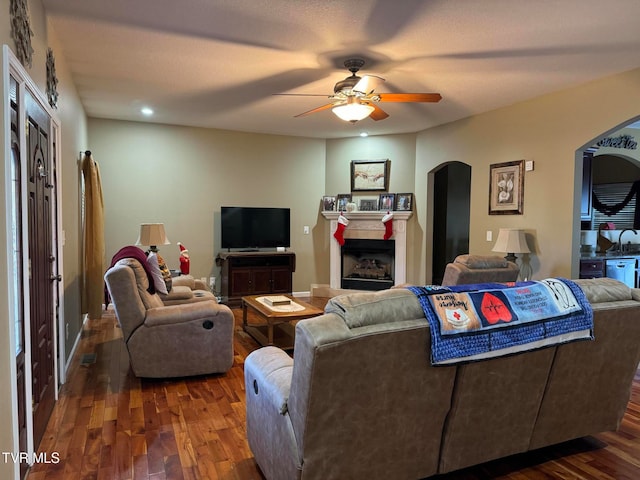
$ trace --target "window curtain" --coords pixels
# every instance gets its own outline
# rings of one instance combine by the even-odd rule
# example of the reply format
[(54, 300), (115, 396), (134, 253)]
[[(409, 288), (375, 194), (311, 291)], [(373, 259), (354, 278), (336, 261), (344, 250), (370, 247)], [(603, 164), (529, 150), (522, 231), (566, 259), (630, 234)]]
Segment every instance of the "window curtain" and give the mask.
[(101, 319), (104, 296), (104, 283), (103, 276), (105, 272), (105, 265), (104, 256), (105, 252), (104, 239), (104, 207), (99, 167), (88, 150), (84, 155), (82, 163), (82, 171), (84, 182), (84, 239), (83, 243), (84, 279), (83, 304), (83, 313), (88, 313), (90, 319)]
[(635, 181), (631, 186), (630, 190), (622, 201), (613, 205), (607, 205), (601, 202), (593, 191), (592, 194), (592, 201), (595, 209), (609, 217), (618, 213), (627, 206), (633, 197), (636, 196), (636, 206), (634, 214), (633, 226), (634, 230), (640, 228), (640, 200), (639, 202), (640, 194), (640, 181)]

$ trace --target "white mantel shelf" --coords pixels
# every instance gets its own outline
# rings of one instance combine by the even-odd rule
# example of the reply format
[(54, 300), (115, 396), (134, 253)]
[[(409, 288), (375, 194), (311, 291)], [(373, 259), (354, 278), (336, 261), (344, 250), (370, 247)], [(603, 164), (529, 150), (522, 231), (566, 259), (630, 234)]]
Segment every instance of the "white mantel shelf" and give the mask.
[[(356, 220), (380, 220), (388, 212), (384, 211), (356, 211), (354, 212), (343, 212), (343, 215), (349, 220), (353, 219)], [(408, 220), (412, 215), (413, 211), (392, 211), (394, 223), (397, 220)], [(321, 211), (322, 215), (329, 220), (336, 220), (340, 214), (340, 212), (334, 211)]]
[[(358, 211), (354, 212), (342, 212), (349, 221), (343, 234), (344, 238), (355, 238), (382, 239), (386, 228), (382, 222), (382, 218), (386, 215), (388, 211)], [(394, 285), (406, 283), (407, 229), (407, 221), (412, 215), (413, 211), (393, 211), (393, 234), (392, 238), (395, 242), (395, 262)], [(338, 223), (339, 211), (322, 211), (322, 215), (330, 222), (329, 236), (330, 248), (330, 288), (341, 289), (341, 248), (334, 236)]]

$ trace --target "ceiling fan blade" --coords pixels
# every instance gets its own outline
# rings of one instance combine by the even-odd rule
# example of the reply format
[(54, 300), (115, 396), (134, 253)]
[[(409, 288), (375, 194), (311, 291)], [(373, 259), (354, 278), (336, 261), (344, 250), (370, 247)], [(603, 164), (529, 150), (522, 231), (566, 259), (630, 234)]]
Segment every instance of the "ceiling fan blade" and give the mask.
[(377, 121), (385, 119), (390, 116), (389, 115), (389, 114), (383, 110), (374, 103), (370, 103), (368, 104), (374, 107), (374, 111), (368, 116), (375, 121)]
[(352, 91), (360, 93), (367, 95), (371, 94), (377, 86), (386, 80), (384, 78), (372, 75), (363, 75), (361, 79), (352, 87)]
[(331, 98), (332, 96), (333, 95), (323, 94), (305, 94), (285, 93), (275, 93), (271, 95), (284, 96), (292, 96), (313, 97), (320, 97)]
[(442, 98), (440, 94), (436, 93), (381, 93), (377, 95), (380, 97), (380, 102), (439, 102)]
[(324, 105), (302, 113), (294, 116), (295, 118), (305, 116), (310, 114), (315, 113), (329, 109), (335, 106), (337, 104), (331, 103)]

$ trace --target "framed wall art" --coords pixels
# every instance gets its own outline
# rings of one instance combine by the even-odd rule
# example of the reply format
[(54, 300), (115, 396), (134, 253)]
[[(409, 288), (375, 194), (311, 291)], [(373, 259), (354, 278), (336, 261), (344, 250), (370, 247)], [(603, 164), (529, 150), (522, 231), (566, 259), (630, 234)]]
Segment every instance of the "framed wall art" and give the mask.
[(411, 211), (413, 203), (413, 193), (397, 193), (395, 197), (395, 203), (394, 210), (399, 211)]
[(495, 164), (490, 165), (489, 206), (489, 214), (523, 214), (524, 168), (524, 160), (515, 161)]
[(382, 192), (388, 191), (389, 183), (390, 160), (377, 160), (373, 161), (359, 160), (355, 160), (351, 162), (351, 191)]

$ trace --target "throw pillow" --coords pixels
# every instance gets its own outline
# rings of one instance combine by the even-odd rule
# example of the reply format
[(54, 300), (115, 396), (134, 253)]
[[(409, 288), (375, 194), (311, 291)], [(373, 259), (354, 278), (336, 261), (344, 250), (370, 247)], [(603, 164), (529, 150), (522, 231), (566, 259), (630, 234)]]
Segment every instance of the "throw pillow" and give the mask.
[(148, 255), (147, 260), (153, 279), (155, 288), (158, 293), (168, 294), (168, 290), (162, 273), (159, 264), (159, 260), (157, 254), (154, 252), (150, 252)]
[(157, 254), (159, 267), (163, 277), (166, 287), (167, 291), (170, 292), (172, 288), (172, 278), (171, 273), (164, 260), (160, 254)]

